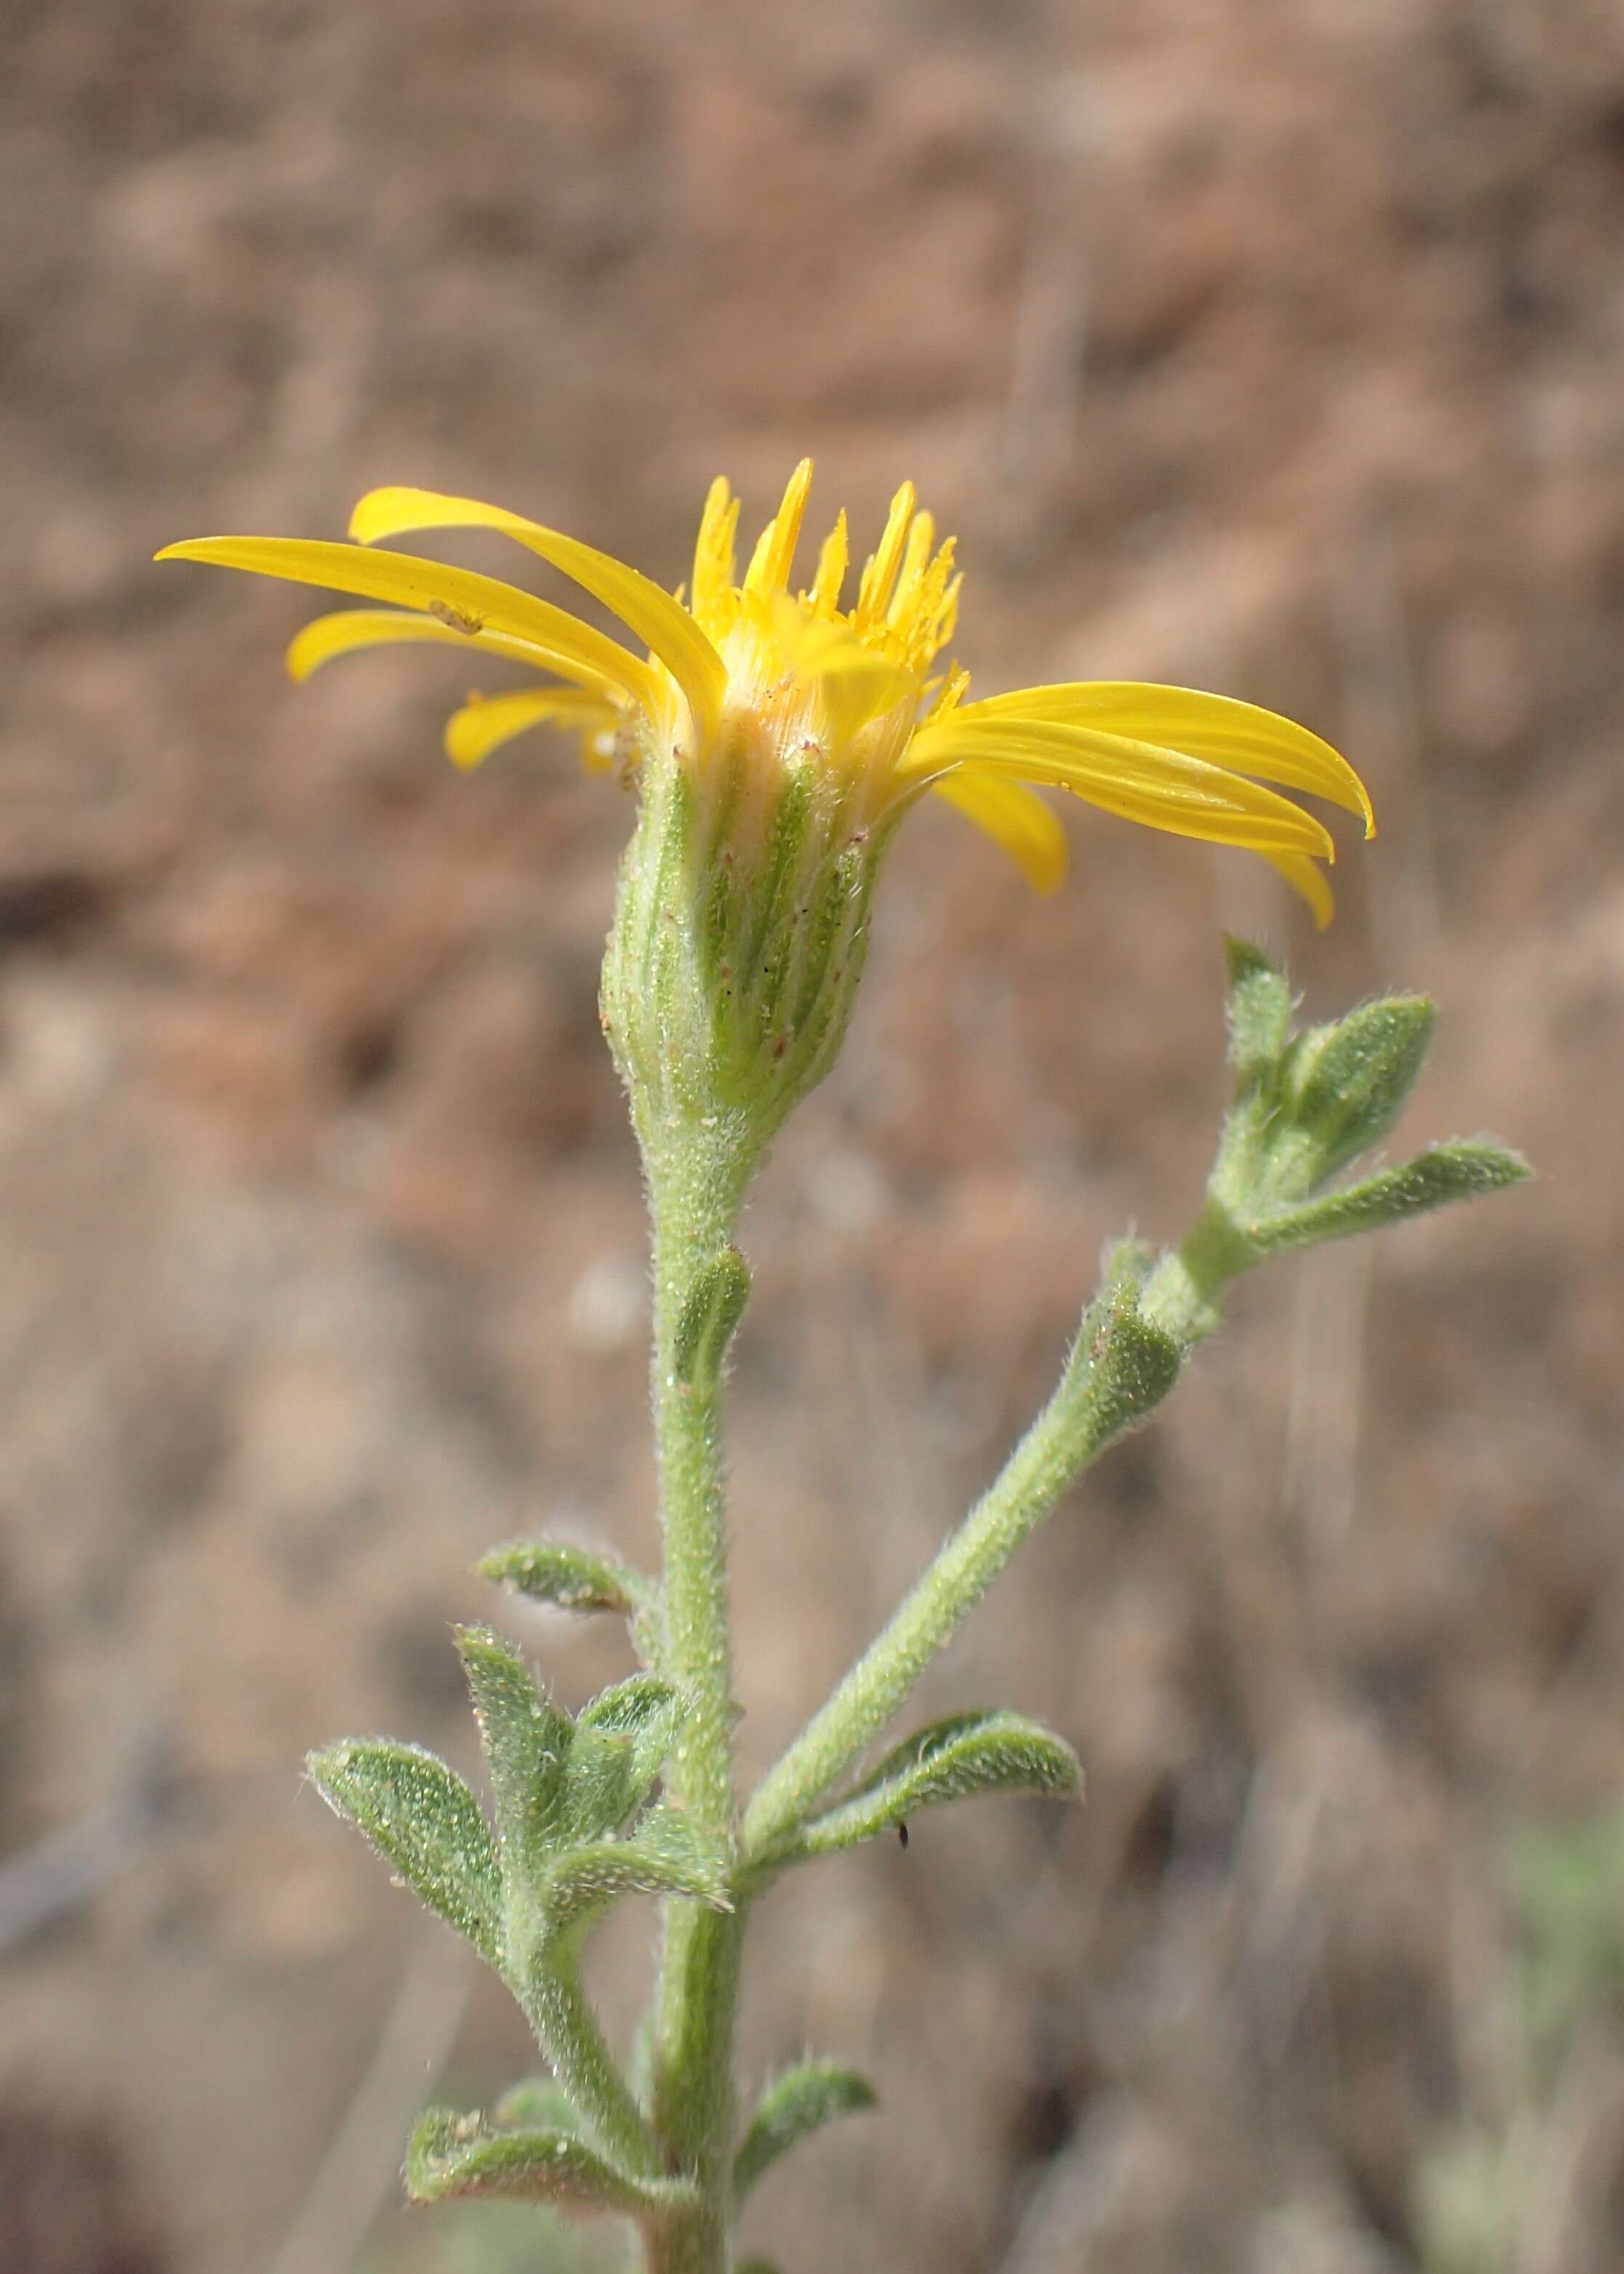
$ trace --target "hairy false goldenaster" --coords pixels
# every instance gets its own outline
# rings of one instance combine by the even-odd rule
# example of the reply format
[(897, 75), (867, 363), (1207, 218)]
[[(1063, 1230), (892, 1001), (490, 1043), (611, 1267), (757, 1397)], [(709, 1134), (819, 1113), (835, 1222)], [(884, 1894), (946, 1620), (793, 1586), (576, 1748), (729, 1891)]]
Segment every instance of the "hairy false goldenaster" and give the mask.
[[(466, 646), (550, 674), (555, 683), (470, 700), (447, 721), (447, 751), (466, 768), (528, 728), (544, 724), (577, 730), (589, 764), (636, 766), (659, 752), (679, 759), (700, 784), (726, 775), (733, 818), (808, 770), (834, 787), (851, 828), (882, 832), (926, 791), (951, 803), (1003, 846), (1040, 891), (1053, 890), (1065, 871), (1066, 840), (1056, 815), (1032, 786), (1063, 789), (1106, 811), (1167, 832), (1252, 850), (1269, 862), (1326, 923), (1333, 900), (1319, 864), (1335, 857), (1324, 824), (1267, 784), (1322, 796), (1373, 823), (1369, 798), (1356, 772), (1315, 734), (1253, 704), (1185, 689), (1131, 682), (1063, 682), (968, 702), (969, 674), (953, 665), (933, 679), (932, 665), (954, 632), (959, 588), (951, 538), (937, 547), (932, 518), (904, 484), (849, 606), (841, 606), (849, 559), (844, 512), (823, 545), (810, 586), (792, 594), (789, 582), (812, 471), (803, 460), (738, 580), (734, 553), (739, 503), (718, 477), (705, 502), (687, 602), (610, 555), (500, 507), (413, 488), (379, 488), (360, 500), (350, 523), (351, 543), (226, 536), (174, 544), (159, 555), (226, 565), (392, 604), (322, 615), (294, 639), (287, 661), (299, 680), (336, 655), (384, 643), (418, 641)], [(607, 608), (649, 651), (643, 656), (563, 609), (496, 578), (373, 545), (429, 528), (494, 528), (535, 551)]]

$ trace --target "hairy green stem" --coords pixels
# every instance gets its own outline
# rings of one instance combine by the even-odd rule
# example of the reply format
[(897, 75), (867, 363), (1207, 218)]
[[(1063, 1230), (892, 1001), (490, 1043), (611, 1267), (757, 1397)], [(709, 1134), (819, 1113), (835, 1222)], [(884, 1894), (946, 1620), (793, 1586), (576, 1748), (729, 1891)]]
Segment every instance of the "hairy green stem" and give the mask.
[[(1016, 1448), (997, 1479), (943, 1547), (888, 1623), (759, 1787), (744, 1817), (746, 1864), (763, 1859), (855, 1763), (893, 1717), (931, 1660), (944, 1649), (1022, 1545), (1122, 1425), (1108, 1406), (1075, 1398), (1070, 1366), (1058, 1389)], [(1140, 1312), (1147, 1321), (1186, 1347), (1216, 1327), (1218, 1297), (1229, 1271), (1218, 1226), (1204, 1216), (1180, 1247), (1163, 1256), (1141, 1291)]]
[[(687, 1133), (688, 1142), (650, 1162), (650, 1193), (655, 1226), (653, 1397), (665, 1547), (665, 1672), (683, 1692), (688, 1715), (667, 1769), (667, 1803), (688, 1811), (695, 1827), (731, 1860), (738, 1848), (732, 1678), (720, 1427), (721, 1353), (707, 1351), (694, 1363), (684, 1325), (728, 1246), (748, 1165)], [(741, 1920), (684, 1898), (666, 1902), (657, 2026), (654, 2120), (668, 2169), (692, 2177), (700, 2193), (697, 2205), (662, 2221), (649, 2236), (650, 2274), (725, 2274), (731, 2249), (731, 2161), (735, 2120), (733, 2057)]]
[(543, 1963), (525, 1986), (522, 2002), (545, 2053), (602, 2145), (634, 2173), (653, 2177), (661, 2170), (658, 2149), (643, 2114), (603, 2039), (591, 2008), (582, 1992), (573, 1962)]

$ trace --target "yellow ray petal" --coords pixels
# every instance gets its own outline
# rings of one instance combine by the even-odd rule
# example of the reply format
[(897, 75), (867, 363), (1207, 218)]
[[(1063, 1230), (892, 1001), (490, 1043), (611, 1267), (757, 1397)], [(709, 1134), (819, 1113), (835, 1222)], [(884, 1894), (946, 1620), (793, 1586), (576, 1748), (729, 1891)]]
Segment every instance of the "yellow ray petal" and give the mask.
[(660, 704), (659, 685), (647, 664), (590, 626), (527, 592), (495, 579), (435, 561), (395, 553), (372, 553), (359, 546), (320, 540), (222, 537), (187, 541), (163, 548), (157, 560), (182, 559), (226, 566), (395, 604), (427, 614), (470, 637), (485, 629), (507, 634), (547, 651), (547, 667), (561, 671), (572, 664), (580, 676), (616, 688), (645, 710), (657, 713)]
[(1068, 843), (1062, 824), (1044, 800), (1024, 784), (967, 765), (953, 771), (931, 784), (933, 793), (966, 815), (1008, 853), (1040, 894), (1052, 893), (1064, 879), (1068, 863)]
[(1109, 812), (1169, 832), (1221, 843), (1335, 859), (1334, 843), (1321, 824), (1289, 801), (1252, 781), (1179, 751), (1080, 727), (1024, 719), (967, 719), (962, 709), (915, 734), (903, 764), (907, 774), (933, 776), (945, 762), (968, 759), (1019, 778), (1063, 787)]
[(726, 669), (714, 646), (692, 615), (652, 580), (605, 553), (510, 511), (477, 501), (407, 487), (387, 487), (371, 492), (358, 502), (350, 523), (352, 538), (365, 546), (400, 534), (429, 528), (489, 527), (510, 535), (568, 575), (619, 617), (666, 666), (688, 698), (701, 739), (708, 738), (717, 721), (726, 688)]
[(887, 609), (886, 621), (892, 627), (897, 626), (917, 600), (920, 584), (929, 565), (935, 537), (935, 520), (929, 511), (920, 510), (909, 529), (894, 594)]
[(289, 646), (286, 661), (289, 674), (301, 681), (334, 657), (380, 645), (411, 643), (441, 644), (475, 649), (536, 668), (553, 671), (597, 689), (607, 689), (609, 681), (572, 659), (562, 657), (534, 642), (485, 628), (471, 633), (436, 617), (389, 609), (351, 608), (320, 616), (304, 628)]
[(719, 476), (710, 484), (695, 545), (693, 579), (693, 614), (703, 627), (720, 629), (726, 621), (734, 574), (734, 547), (740, 508), (725, 477)]
[(771, 620), (784, 655), (802, 683), (816, 686), (823, 704), (828, 730), (836, 740), (853, 735), (884, 711), (917, 703), (921, 687), (917, 678), (858, 641), (843, 621), (822, 621), (809, 618), (797, 604), (780, 595)]
[(803, 457), (792, 474), (778, 512), (761, 534), (744, 581), (744, 590), (770, 594), (785, 591), (800, 532), (813, 471), (812, 459)]
[(447, 721), (444, 737), (446, 754), (463, 771), (477, 766), (492, 751), (533, 727), (550, 723), (571, 726), (583, 731), (602, 728), (613, 730), (617, 722), (614, 709), (580, 689), (525, 689), (472, 701), (455, 712)]
[(853, 626), (860, 633), (870, 630), (883, 620), (903, 557), (908, 530), (915, 510), (916, 494), (912, 482), (905, 482), (893, 497), (879, 547), (866, 563), (860, 582), (858, 604), (853, 614)]
[(1283, 854), (1267, 854), (1263, 855), (1292, 888), (1309, 904), (1317, 930), (1325, 930), (1331, 922), (1335, 909), (1332, 889), (1316, 862), (1301, 855)]
[(990, 719), (1028, 718), (1089, 727), (1173, 749), (1323, 797), (1364, 817), (1368, 839), (1376, 833), (1369, 794), (1355, 771), (1333, 747), (1306, 728), (1255, 704), (1196, 690), (1135, 682), (1079, 682), (1023, 689), (964, 706), (961, 717)]
[(815, 615), (825, 620), (836, 611), (848, 564), (848, 537), (846, 513), (841, 508), (832, 530), (821, 548), (814, 583), (808, 598)]

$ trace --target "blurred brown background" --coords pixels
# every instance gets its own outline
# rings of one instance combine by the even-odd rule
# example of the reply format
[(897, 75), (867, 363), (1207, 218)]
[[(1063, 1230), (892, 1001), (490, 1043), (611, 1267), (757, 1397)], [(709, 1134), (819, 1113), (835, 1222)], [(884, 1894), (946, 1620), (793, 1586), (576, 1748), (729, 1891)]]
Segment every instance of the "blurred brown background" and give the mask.
[[(596, 966), (626, 804), (539, 737), (464, 781), (437, 755), (462, 678), (444, 659), (401, 653), (338, 664), (304, 691), (281, 672), (308, 595), (147, 562), (159, 544), (221, 529), (337, 536), (362, 489), (383, 480), (470, 490), (562, 524), (676, 583), (707, 480), (726, 470), (758, 518), (803, 450), (819, 458), (818, 523), (845, 501), (868, 540), (903, 475), (959, 535), (969, 572), (960, 652), (986, 691), (1042, 676), (1158, 676), (1240, 693), (1338, 737), (1372, 783), (1384, 825), (1317, 940), (1261, 868), (1072, 810), (1075, 874), (1054, 903), (945, 811), (910, 823), (883, 894), (877, 945), (846, 1060), (781, 1142), (748, 1228), (759, 1288), (736, 1374), (735, 1482), (744, 1747), (759, 1767), (786, 1737), (927, 1555), (1043, 1392), (1102, 1242), (1177, 1234), (1198, 1193), (1222, 1093), (1219, 925), (1287, 950), (1312, 1012), (1387, 983), (1425, 984), (1444, 1016), (1434, 1066), (1405, 1135), (1481, 1129), (1521, 1143), (1535, 1188), (1245, 1289), (1165, 1419), (1076, 1495), (933, 1682), (926, 1705), (1009, 1700), (1079, 1745), (1087, 1809), (948, 1813), (786, 1890), (761, 1916), (748, 2014), (752, 2074), (812, 2044), (864, 2061), (886, 2105), (828, 2137), (763, 2187), (751, 2227), (787, 2269), (1385, 2274), (1445, 2263), (1419, 2204), (1452, 2141), (1487, 2157), (1467, 2215), (1512, 2198), (1504, 2259), (1522, 2274), (1604, 2274), (1624, 2262), (1624, 2047), (1602, 2001), (1542, 2078), (1515, 2020), (1519, 1935), (1504, 1842), (1520, 1826), (1615, 1803), (1624, 1782), (1619, 1165), (1624, 1036), (1624, 19), (1600, 0), (8, 0), (0, 71), (0, 2265), (7, 2274), (342, 2274), (424, 2096), (486, 2097), (527, 2063), (523, 2033), (298, 1784), (313, 1743), (347, 1730), (410, 1735), (468, 1759), (446, 1621), (486, 1609), (464, 1572), (480, 1547), (544, 1524), (651, 1554), (641, 1214), (619, 1099), (596, 1029)], [(623, 1665), (617, 1638), (538, 1623), (527, 1638), (572, 1701)], [(641, 1992), (648, 1920), (620, 1923), (598, 1969), (622, 2026)], [(425, 2269), (473, 2264), (432, 2221), (382, 2214)]]

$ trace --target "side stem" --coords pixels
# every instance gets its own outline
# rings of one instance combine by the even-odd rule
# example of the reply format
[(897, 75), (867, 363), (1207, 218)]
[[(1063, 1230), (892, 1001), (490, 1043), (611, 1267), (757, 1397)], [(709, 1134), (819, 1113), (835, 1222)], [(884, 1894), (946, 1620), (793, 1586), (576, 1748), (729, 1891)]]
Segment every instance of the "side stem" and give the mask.
[[(857, 1760), (891, 1720), (933, 1658), (946, 1645), (1011, 1559), (1118, 1428), (1101, 1407), (1084, 1405), (1082, 1423), (1064, 1381), (1013, 1451), (997, 1479), (943, 1547), (882, 1631), (759, 1787), (744, 1815), (743, 1835), (747, 1866), (763, 1860)], [(1164, 1255), (1142, 1290), (1142, 1314), (1184, 1347), (1199, 1339), (1217, 1324), (1217, 1296), (1227, 1274), (1205, 1218), (1180, 1247)]]
[(660, 2169), (656, 2147), (647, 2125), (604, 2041), (590, 2007), (583, 1993), (573, 1962), (538, 1968), (522, 1999), (543, 2050), (604, 2145), (632, 2172), (653, 2177)]

